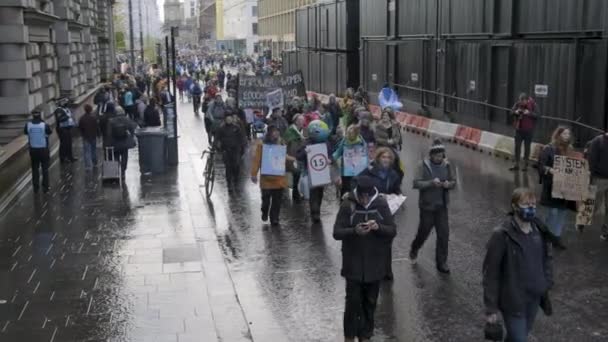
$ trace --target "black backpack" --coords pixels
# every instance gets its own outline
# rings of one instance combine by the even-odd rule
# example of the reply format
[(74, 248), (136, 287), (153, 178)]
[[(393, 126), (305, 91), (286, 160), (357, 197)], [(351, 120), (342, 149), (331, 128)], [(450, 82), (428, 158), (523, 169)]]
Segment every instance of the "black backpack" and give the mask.
[(117, 140), (122, 140), (127, 138), (129, 134), (129, 128), (127, 124), (124, 122), (118, 121), (112, 123), (112, 137)]

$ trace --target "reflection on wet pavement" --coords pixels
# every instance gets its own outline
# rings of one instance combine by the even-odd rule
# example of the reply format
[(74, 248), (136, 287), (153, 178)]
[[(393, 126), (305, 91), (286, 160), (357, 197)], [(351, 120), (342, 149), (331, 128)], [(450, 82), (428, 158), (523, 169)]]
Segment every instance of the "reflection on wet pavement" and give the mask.
[[(221, 163), (218, 167), (217, 185), (209, 203), (201, 195), (202, 169), (200, 154), (207, 144), (202, 119), (192, 115), (189, 104), (180, 104), (180, 165), (167, 175), (140, 178), (136, 152), (132, 154), (124, 190), (113, 184), (101, 186), (98, 173), (86, 175), (80, 164), (57, 166), (52, 169), (52, 192), (49, 196), (35, 195), (28, 189), (0, 220), (0, 341), (341, 341), (344, 282), (339, 275), (340, 245), (331, 235), (338, 202), (333, 188), (327, 190), (320, 225), (311, 225), (306, 204), (293, 204), (286, 195), (280, 227), (272, 228), (261, 223), (259, 189), (243, 177), (240, 191), (231, 195), (226, 191)], [(417, 266), (411, 266), (407, 257), (418, 223), (417, 192), (411, 189), (412, 172), (418, 160), (427, 153), (430, 140), (404, 132), (405, 143), (401, 156), (407, 168), (402, 190), (409, 196), (405, 208), (397, 213), (398, 235), (393, 245), (395, 281), (383, 284), (377, 314), (376, 341), (482, 341), (483, 315), (481, 292), (481, 261), (490, 232), (504, 217), (511, 191), (516, 185), (537, 186), (535, 174), (515, 176), (506, 171), (507, 162), (453, 145), (448, 145), (448, 155), (458, 172), (458, 189), (453, 193), (450, 211), (451, 236), (449, 257), (452, 275), (446, 278), (435, 273), (433, 236), (422, 251)], [(573, 229), (572, 217), (565, 237), (569, 250), (556, 255), (555, 317), (540, 317), (534, 330), (534, 341), (605, 341), (608, 337), (608, 265), (608, 250), (593, 229), (580, 236)]]

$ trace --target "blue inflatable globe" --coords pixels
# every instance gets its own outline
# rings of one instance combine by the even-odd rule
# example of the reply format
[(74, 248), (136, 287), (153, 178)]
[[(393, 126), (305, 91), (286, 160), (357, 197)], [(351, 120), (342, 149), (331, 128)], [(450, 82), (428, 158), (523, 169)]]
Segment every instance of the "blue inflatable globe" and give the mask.
[(327, 141), (329, 137), (330, 133), (329, 127), (324, 121), (320, 120), (315, 120), (309, 123), (308, 130), (308, 137), (314, 141), (319, 143)]

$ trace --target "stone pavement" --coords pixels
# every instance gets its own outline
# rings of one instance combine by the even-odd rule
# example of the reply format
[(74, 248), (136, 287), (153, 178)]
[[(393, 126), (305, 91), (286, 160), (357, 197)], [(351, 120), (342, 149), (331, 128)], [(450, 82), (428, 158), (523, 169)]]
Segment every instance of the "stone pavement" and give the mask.
[(48, 195), (33, 194), (29, 186), (0, 217), (0, 341), (221, 341), (250, 341), (250, 333), (214, 232), (215, 223), (211, 220), (199, 188), (201, 172), (194, 169), (194, 162), (200, 158), (200, 148), (189, 146), (186, 138), (180, 141), (180, 165), (167, 175), (140, 178), (136, 151), (131, 153), (126, 183), (122, 190), (115, 184), (101, 185), (100, 173), (85, 174), (81, 162), (70, 165), (53, 164), (51, 175), (52, 192)]

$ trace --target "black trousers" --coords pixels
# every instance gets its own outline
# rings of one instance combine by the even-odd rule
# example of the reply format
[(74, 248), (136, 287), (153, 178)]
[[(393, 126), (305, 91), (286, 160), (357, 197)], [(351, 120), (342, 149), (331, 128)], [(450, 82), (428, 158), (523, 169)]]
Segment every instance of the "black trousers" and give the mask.
[(261, 206), (262, 213), (269, 216), (271, 223), (279, 223), (279, 218), (283, 193), (283, 189), (262, 189), (262, 208)]
[(354, 177), (346, 176), (341, 176), (341, 183), (340, 196), (343, 197), (344, 195), (352, 190), (352, 182)]
[(437, 234), (436, 247), (436, 262), (437, 266), (443, 266), (447, 263), (448, 253), (449, 232), (448, 211), (446, 207), (433, 210), (428, 210), (420, 209), (420, 221), (416, 237), (412, 243), (411, 250), (417, 253), (419, 249), (423, 246), (433, 228), (435, 228)]
[(226, 170), (226, 179), (229, 185), (232, 184), (236, 184), (238, 181), (240, 173), (240, 160), (241, 154), (239, 150), (224, 150), (223, 153), (223, 160)]
[(60, 142), (59, 156), (61, 161), (70, 160), (74, 159), (73, 155), (72, 142), (72, 128), (58, 128), (58, 134)]
[(30, 148), (29, 152), (30, 152), (31, 163), (32, 173), (32, 182), (34, 190), (38, 191), (39, 187), (40, 177), (40, 169), (42, 169), (42, 185), (44, 189), (49, 189), (49, 172), (50, 156), (48, 148)]
[(311, 217), (314, 221), (320, 220), (321, 209), (324, 193), (325, 186), (310, 188), (310, 195), (309, 202)]
[(302, 175), (298, 172), (293, 172), (292, 175), (293, 175), (292, 194), (292, 198), (295, 199), (299, 199), (301, 198), (298, 186), (299, 186), (300, 175)]
[(524, 145), (524, 162), (527, 163), (529, 159), (531, 152), (531, 145), (533, 137), (533, 132), (529, 132), (517, 130), (515, 136), (515, 163), (519, 163), (521, 155), (521, 148), (522, 142)]
[(346, 279), (346, 289), (345, 306), (343, 327), (344, 331), (344, 337), (349, 338), (369, 339), (373, 336), (374, 328), (374, 315), (379, 294), (380, 282), (366, 283)]
[(118, 150), (114, 149), (114, 156), (115, 160), (119, 160), (120, 161), (122, 174), (124, 174), (127, 168), (128, 156), (128, 149), (124, 149)]

